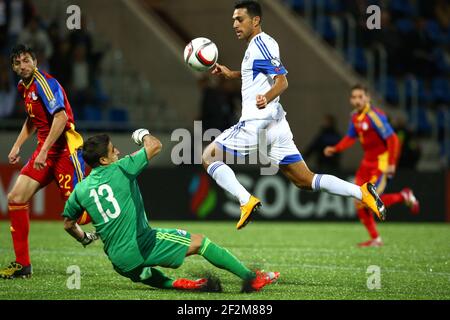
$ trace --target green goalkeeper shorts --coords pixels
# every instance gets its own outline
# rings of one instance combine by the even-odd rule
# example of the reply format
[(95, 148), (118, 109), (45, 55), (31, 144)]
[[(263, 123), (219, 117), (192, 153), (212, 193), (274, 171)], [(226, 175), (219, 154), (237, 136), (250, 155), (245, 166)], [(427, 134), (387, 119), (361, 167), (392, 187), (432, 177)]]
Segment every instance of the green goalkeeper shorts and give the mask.
[(150, 254), (142, 265), (147, 266), (158, 266), (170, 268), (177, 268), (181, 266), (185, 258), (191, 243), (191, 236), (189, 232), (178, 229), (167, 229), (155, 228), (156, 232), (156, 243)]
[(130, 271), (125, 272), (113, 265), (115, 270), (121, 275), (130, 279), (134, 282), (140, 282), (142, 279), (142, 275), (148, 268), (146, 267), (156, 267), (158, 266), (170, 268), (177, 268), (181, 266), (185, 258), (191, 242), (191, 237), (190, 233), (179, 229), (166, 229), (154, 228), (156, 231), (156, 240), (155, 245), (150, 254), (140, 266)]

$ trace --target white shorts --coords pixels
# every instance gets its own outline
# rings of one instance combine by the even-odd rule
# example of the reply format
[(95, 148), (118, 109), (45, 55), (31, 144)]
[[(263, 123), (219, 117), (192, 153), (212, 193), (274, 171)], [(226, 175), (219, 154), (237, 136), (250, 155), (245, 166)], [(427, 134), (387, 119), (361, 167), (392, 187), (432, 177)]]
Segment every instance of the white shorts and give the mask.
[[(293, 140), (293, 135), (285, 117), (278, 120), (255, 120), (241, 121), (235, 125), (226, 130), (215, 139), (215, 142), (224, 150), (238, 156), (246, 156), (259, 151), (261, 154), (266, 155), (273, 164), (288, 164), (303, 161), (302, 157)], [(257, 143), (259, 138), (260, 144)]]

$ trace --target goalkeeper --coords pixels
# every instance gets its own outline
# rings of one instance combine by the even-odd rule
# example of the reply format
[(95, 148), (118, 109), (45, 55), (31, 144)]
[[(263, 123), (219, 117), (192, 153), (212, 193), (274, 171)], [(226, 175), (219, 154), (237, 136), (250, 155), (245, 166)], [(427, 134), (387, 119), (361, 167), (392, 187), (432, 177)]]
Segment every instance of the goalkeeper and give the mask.
[[(190, 233), (183, 230), (151, 228), (148, 223), (142, 198), (136, 178), (147, 166), (149, 161), (160, 152), (162, 146), (159, 140), (153, 136), (145, 129), (140, 129), (133, 132), (132, 139), (139, 145), (143, 144), (143, 148), (138, 151), (119, 160), (119, 151), (112, 143), (109, 136), (105, 134), (94, 135), (83, 144), (82, 154), (85, 161), (92, 169), (91, 175), (77, 185), (66, 203), (63, 214), (65, 230), (73, 237), (86, 246), (99, 237), (104, 242), (104, 250), (117, 272), (135, 282), (140, 282), (153, 287), (168, 289), (200, 290), (208, 288), (208, 279), (191, 280), (182, 278), (173, 280), (154, 267), (179, 268), (187, 256), (199, 254), (216, 267), (227, 270), (244, 280), (245, 290), (256, 291), (275, 281), (280, 276), (278, 272), (251, 271), (227, 250), (219, 246), (203, 235)], [(85, 210), (89, 211), (96, 233), (85, 233), (76, 222)]]

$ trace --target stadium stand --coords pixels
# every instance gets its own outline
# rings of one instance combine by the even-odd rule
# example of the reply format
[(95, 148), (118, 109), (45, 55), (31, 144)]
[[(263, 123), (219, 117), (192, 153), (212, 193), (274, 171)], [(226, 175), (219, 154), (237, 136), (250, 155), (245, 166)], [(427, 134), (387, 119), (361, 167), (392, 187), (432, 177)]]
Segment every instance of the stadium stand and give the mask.
[[(449, 84), (450, 56), (450, 2), (443, 0), (426, 1), (422, 0), (316, 0), (282, 0), (285, 4), (298, 14), (299, 18), (304, 19), (330, 45), (341, 52), (349, 65), (362, 76), (366, 78), (382, 95), (387, 103), (407, 113), (410, 126), (418, 137), (427, 141), (439, 142), (439, 154), (443, 161), (449, 163), (450, 155), (450, 148), (448, 144), (448, 137), (450, 130), (450, 123), (445, 115), (450, 112), (450, 88)], [(381, 30), (371, 30), (366, 27), (366, 20), (369, 16), (365, 10), (371, 5), (377, 5), (381, 10)]]

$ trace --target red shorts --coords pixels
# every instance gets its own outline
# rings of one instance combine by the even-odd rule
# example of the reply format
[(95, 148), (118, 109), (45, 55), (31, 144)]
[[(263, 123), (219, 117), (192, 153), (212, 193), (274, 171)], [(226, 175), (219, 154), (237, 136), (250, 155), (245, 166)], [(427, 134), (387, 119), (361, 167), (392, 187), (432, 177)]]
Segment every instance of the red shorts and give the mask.
[(46, 161), (46, 165), (43, 169), (39, 170), (34, 169), (33, 167), (35, 159), (38, 155), (40, 150), (37, 149), (25, 166), (21, 169), (21, 174), (25, 175), (39, 182), (42, 188), (46, 186), (54, 180), (57, 184), (61, 195), (64, 201), (66, 201), (75, 187), (76, 184), (84, 178), (85, 174), (85, 166), (84, 161), (81, 155), (81, 149), (76, 154), (72, 155), (62, 154), (64, 155), (49, 155)]
[(378, 160), (370, 161), (363, 159), (356, 173), (355, 178), (355, 184), (360, 186), (367, 182), (372, 183), (376, 188), (378, 194), (382, 194), (386, 186), (387, 180), (387, 176), (385, 172), (387, 167), (387, 157), (381, 155)]

